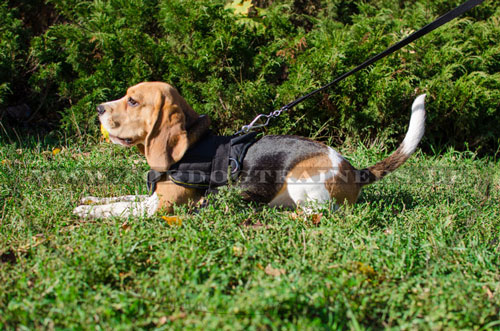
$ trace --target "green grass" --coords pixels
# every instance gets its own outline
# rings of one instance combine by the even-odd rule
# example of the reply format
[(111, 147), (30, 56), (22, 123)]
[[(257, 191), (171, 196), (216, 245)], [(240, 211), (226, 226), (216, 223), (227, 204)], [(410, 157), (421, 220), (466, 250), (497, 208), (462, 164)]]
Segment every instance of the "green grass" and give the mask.
[[(478, 159), (471, 153), (445, 152), (438, 156), (415, 155), (402, 168), (381, 182), (366, 188), (357, 205), (331, 213), (325, 210), (318, 225), (312, 218), (292, 217), (286, 212), (240, 201), (233, 189), (225, 191), (199, 214), (189, 214), (185, 207), (177, 210), (182, 219), (182, 226), (170, 226), (161, 217), (88, 221), (72, 216), (71, 211), (85, 195), (109, 196), (146, 193), (144, 178), (147, 165), (136, 152), (105, 144), (80, 146), (72, 143), (56, 155), (51, 154), (54, 147), (31, 142), (24, 148), (3, 143), (0, 150), (0, 208), (0, 328), (68, 328), (101, 329), (155, 328), (236, 329), (315, 328), (491, 329), (500, 327), (500, 252), (499, 163), (489, 159)], [(378, 148), (357, 148), (341, 150), (357, 167), (369, 165), (387, 155)]]

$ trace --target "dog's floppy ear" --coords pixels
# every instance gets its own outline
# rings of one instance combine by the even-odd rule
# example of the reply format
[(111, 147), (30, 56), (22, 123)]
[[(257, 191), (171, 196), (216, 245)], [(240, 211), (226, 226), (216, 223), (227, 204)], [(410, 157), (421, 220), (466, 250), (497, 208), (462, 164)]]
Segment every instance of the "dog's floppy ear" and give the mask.
[[(148, 163), (152, 169), (162, 172), (168, 170), (171, 165), (179, 161), (189, 147), (189, 143), (186, 128), (186, 116), (185, 111), (193, 111), (182, 98), (174, 88), (167, 88), (161, 90), (156, 97), (154, 111), (150, 130), (145, 140), (144, 149), (144, 153)], [(188, 110), (183, 108), (189, 107)]]

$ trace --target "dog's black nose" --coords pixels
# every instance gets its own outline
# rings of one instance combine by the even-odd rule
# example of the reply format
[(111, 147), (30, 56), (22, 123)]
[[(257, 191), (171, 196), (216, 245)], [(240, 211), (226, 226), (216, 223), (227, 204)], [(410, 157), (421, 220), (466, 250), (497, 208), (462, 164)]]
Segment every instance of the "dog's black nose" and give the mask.
[(97, 111), (99, 116), (103, 115), (104, 114), (106, 110), (105, 110), (104, 106), (100, 105), (98, 106), (97, 107)]

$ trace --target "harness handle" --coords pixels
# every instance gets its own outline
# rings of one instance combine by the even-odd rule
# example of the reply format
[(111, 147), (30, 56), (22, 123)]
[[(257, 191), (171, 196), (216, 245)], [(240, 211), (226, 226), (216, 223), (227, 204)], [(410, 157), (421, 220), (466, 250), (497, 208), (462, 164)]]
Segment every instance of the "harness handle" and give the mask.
[[(240, 131), (236, 132), (235, 135), (242, 133), (246, 133), (253, 129), (267, 126), (272, 118), (280, 116), (282, 112), (287, 111), (308, 98), (328, 88), (351, 75), (367, 67), (380, 59), (385, 57), (407, 45), (417, 39), (429, 33), (482, 3), (485, 0), (469, 0), (446, 13), (417, 31), (380, 53), (367, 60), (353, 69), (339, 76), (329, 83), (307, 94), (268, 114), (258, 114), (251, 123), (242, 127)], [(262, 118), (266, 118), (265, 122), (261, 124), (256, 124), (257, 121)]]

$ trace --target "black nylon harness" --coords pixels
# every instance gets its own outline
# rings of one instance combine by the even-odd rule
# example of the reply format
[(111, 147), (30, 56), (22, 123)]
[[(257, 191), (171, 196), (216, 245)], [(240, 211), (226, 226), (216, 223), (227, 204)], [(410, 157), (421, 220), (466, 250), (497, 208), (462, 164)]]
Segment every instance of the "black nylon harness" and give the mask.
[(193, 146), (187, 150), (181, 160), (171, 166), (167, 172), (161, 172), (154, 170), (150, 170), (147, 175), (147, 183), (148, 191), (152, 194), (156, 189), (156, 185), (164, 176), (176, 184), (187, 188), (191, 188), (203, 190), (209, 193), (213, 193), (217, 191), (218, 187), (225, 185), (230, 181), (236, 181), (241, 171), (243, 160), (248, 149), (255, 141), (256, 132), (249, 133), (241, 136), (216, 136), (210, 130)]

